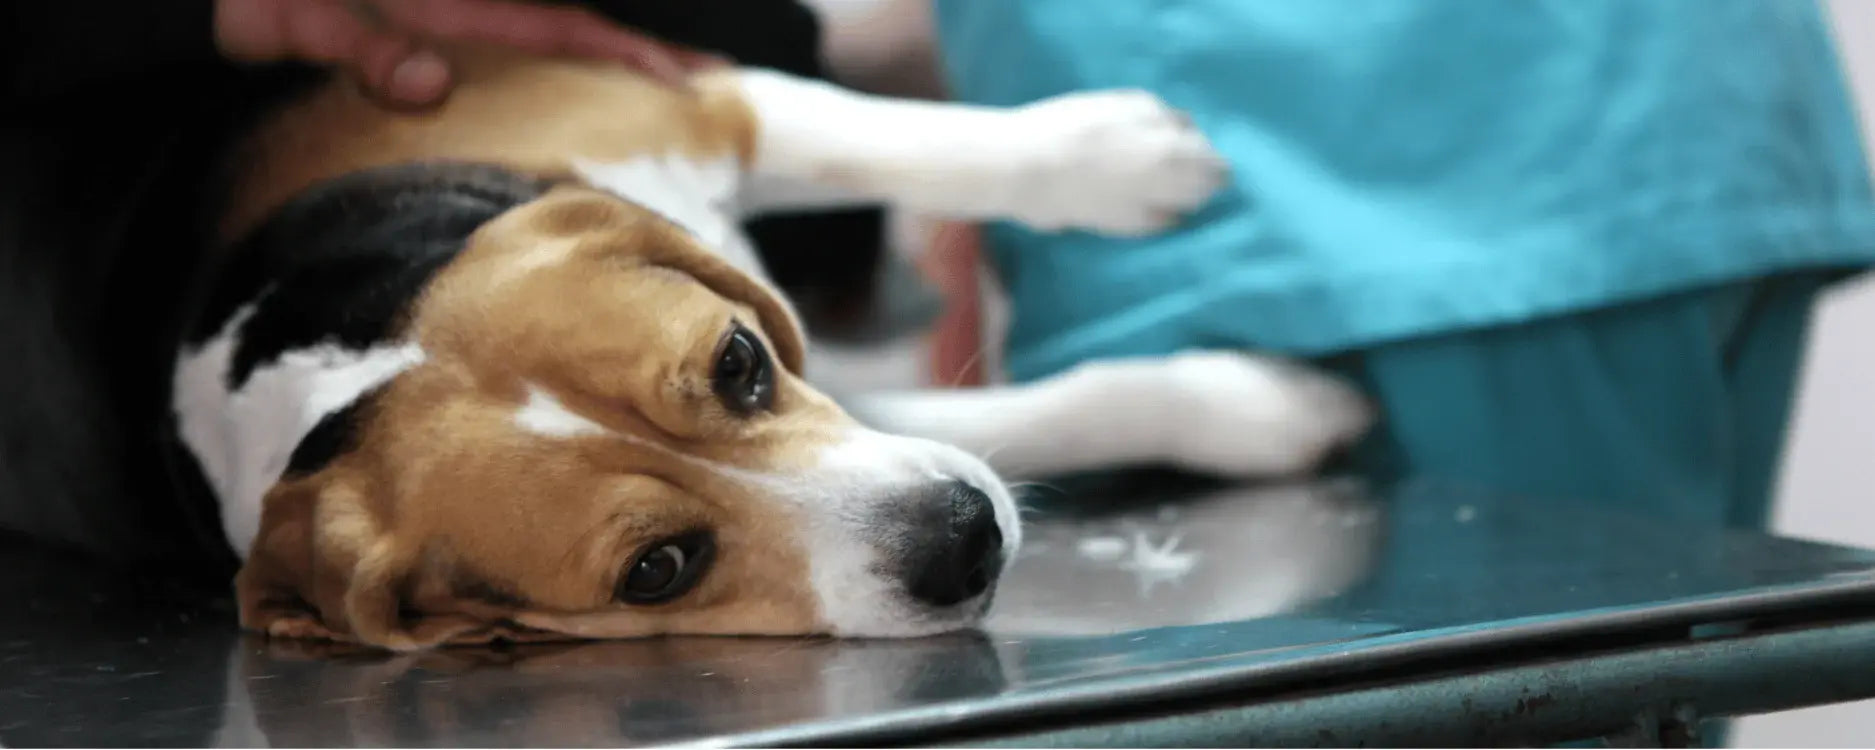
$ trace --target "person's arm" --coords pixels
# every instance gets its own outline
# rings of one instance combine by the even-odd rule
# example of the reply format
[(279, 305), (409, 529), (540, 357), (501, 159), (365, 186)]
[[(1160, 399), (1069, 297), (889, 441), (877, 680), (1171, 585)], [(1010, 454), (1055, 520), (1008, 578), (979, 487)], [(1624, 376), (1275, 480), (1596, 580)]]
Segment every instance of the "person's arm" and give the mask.
[(214, 0), (119, 0), (104, 2), (64, 2), (37, 0), (17, 0), (5, 3), (10, 37), (5, 49), (4, 92), (9, 99), (55, 94), (104, 79), (171, 64), (214, 61), (220, 57), (214, 38)]
[(2, 0), (11, 39), (0, 39), (5, 45), (4, 95), (10, 99), (58, 93), (88, 83), (154, 67), (226, 59), (249, 63), (295, 60), (348, 70), (372, 92), (400, 104), (422, 106), (440, 101), (452, 84), (447, 61), (425, 48), (429, 42), (481, 42), (539, 54), (612, 60), (681, 87), (689, 70), (723, 63), (712, 56), (673, 46), (615, 24), (575, 4), (550, 0), (92, 0)]
[(348, 69), (365, 89), (389, 103), (424, 107), (440, 101), (454, 84), (449, 62), (431, 47), (464, 42), (496, 45), (533, 54), (603, 60), (625, 65), (675, 87), (685, 87), (690, 69), (721, 64), (721, 60), (694, 50), (682, 49), (621, 26), (579, 4), (560, 0), (216, 0), (215, 33), (221, 51), (232, 59), (257, 62), (291, 59)]

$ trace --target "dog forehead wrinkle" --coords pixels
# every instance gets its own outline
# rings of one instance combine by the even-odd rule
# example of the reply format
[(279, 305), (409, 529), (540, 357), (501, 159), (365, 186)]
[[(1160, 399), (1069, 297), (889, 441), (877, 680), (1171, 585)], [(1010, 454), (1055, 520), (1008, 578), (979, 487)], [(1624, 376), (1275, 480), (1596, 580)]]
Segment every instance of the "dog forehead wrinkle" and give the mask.
[(572, 411), (550, 393), (534, 384), (528, 384), (527, 389), (528, 399), (515, 413), (514, 418), (517, 424), (525, 430), (542, 436), (562, 438), (569, 437), (611, 434), (610, 430), (594, 421)]
[(813, 486), (810, 482), (769, 473), (755, 471), (698, 456), (682, 453), (634, 436), (627, 436), (632, 442), (673, 456), (678, 459), (709, 470), (717, 475), (746, 486), (757, 487), (768, 491), (776, 498), (801, 503), (806, 501)]
[(509, 258), (506, 263), (492, 274), (490, 280), (491, 286), (498, 287), (506, 285), (524, 277), (538, 270), (553, 266), (567, 259), (571, 255), (572, 245), (566, 242), (542, 242), (531, 246)]
[(641, 436), (612, 430), (571, 410), (546, 389), (530, 383), (527, 387), (528, 399), (515, 413), (514, 418), (517, 424), (529, 432), (549, 437), (605, 436), (623, 441), (674, 460), (690, 464), (740, 483), (765, 488), (783, 497), (797, 497), (808, 484), (782, 477), (750, 470), (682, 452)]

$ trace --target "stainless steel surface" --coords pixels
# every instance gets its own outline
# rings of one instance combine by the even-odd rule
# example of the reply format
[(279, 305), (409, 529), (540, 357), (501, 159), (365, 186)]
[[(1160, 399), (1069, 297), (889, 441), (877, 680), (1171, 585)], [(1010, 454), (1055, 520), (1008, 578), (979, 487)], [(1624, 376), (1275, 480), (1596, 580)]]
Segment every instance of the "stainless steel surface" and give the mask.
[[(1726, 730), (1705, 719), (1839, 702), (1850, 697), (1875, 697), (1875, 670), (1843, 655), (1875, 652), (1875, 622), (1862, 622), (1770, 630), (1721, 639), (1703, 639), (1631, 649), (1569, 649), (1564, 653), (1474, 670), (1422, 671), (1411, 679), (1339, 683), (1334, 690), (1293, 691), (1268, 700), (1240, 700), (1170, 712), (1130, 716), (1121, 721), (1082, 722), (975, 737), (972, 745), (1037, 748), (1141, 747), (1710, 747)], [(1606, 744), (1579, 742), (1594, 737)]]
[(1512, 648), (1571, 649), (1588, 637), (1634, 643), (1674, 641), (1695, 625), (1776, 615), (1785, 623), (1822, 618), (1828, 608), (1875, 602), (1875, 553), (1744, 534), (1697, 533), (1633, 519), (1421, 481), (1376, 498), (1349, 482), (1174, 494), (1145, 485), (1060, 498), (1032, 517), (1029, 543), (1005, 583), (985, 633), (911, 641), (850, 642), (764, 639), (679, 639), (458, 650), (395, 658), (255, 639), (235, 634), (226, 600), (24, 548), (0, 551), (0, 741), (6, 745), (605, 745), (686, 742), (745, 744), (900, 740), (940, 732), (1005, 732), (1074, 722), (1073, 715), (1242, 694), (1277, 695), (1304, 680), (1316, 690), (1384, 668), (1397, 675), (1434, 660), (1445, 669), (1487, 669)]

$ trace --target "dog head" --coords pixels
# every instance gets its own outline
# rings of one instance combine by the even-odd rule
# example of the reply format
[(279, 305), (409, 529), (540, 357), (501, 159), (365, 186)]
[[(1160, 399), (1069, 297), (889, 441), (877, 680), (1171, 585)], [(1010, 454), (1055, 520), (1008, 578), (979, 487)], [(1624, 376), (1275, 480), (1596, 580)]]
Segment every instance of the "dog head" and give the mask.
[[(236, 584), (244, 625), (277, 635), (326, 637), (403, 650), (496, 637), (626, 637), (673, 633), (904, 636), (966, 628), (980, 617), (1019, 535), (1010, 492), (983, 462), (952, 447), (869, 431), (801, 379), (804, 338), (789, 308), (766, 285), (726, 264), (680, 229), (635, 205), (575, 185), (546, 188), (474, 222), (409, 223), (411, 214), (460, 197), (443, 181), (403, 193), (388, 217), (407, 229), (370, 234), (318, 225), (270, 228), (274, 238), (347, 231), (351, 244), (442, 237), (458, 246), (435, 263), (383, 333), (404, 364), (326, 419), (300, 443), (289, 469), (265, 490), (259, 524)], [(316, 200), (349, 200), (342, 186)], [(290, 206), (284, 216), (317, 216)], [(349, 280), (354, 293), (373, 280)]]

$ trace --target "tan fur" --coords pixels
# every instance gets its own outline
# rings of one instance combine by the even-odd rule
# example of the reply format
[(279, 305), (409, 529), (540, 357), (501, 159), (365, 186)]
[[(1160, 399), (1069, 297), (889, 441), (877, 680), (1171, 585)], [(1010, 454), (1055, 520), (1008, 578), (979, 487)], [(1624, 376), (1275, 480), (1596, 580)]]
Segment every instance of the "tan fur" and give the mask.
[[(799, 379), (804, 348), (798, 324), (778, 297), (645, 209), (590, 189), (568, 184), (489, 222), (431, 284), (409, 315), (406, 332), (428, 358), (390, 383), (362, 418), (356, 445), (315, 475), (283, 481), (266, 496), (260, 533), (237, 583), (243, 624), (275, 635), (336, 639), (401, 649), (549, 632), (606, 637), (676, 632), (808, 634), (822, 627), (794, 512), (748, 475), (785, 476), (851, 424), (845, 414)], [(249, 143), (242, 201), (228, 213), (227, 230), (236, 234), (301, 189), (358, 168), (432, 159), (478, 160), (546, 175), (565, 170), (572, 156), (609, 159), (669, 148), (749, 156), (754, 126), (745, 107), (719, 82), (703, 79), (696, 99), (657, 88), (628, 74), (575, 64), (482, 56), (467, 58), (460, 89), (437, 115), (411, 116), (380, 111), (346, 88), (330, 87), (286, 110)], [(715, 531), (717, 558), (695, 591), (665, 605), (630, 607), (613, 603), (613, 587), (623, 568), (645, 545), (695, 527)], [(727, 412), (711, 394), (709, 374), (718, 344), (738, 319), (768, 343), (780, 371), (774, 413), (746, 419)], [(531, 386), (545, 391), (610, 434), (552, 438), (524, 430), (515, 420)], [(464, 581), (509, 592), (526, 602), (509, 604), (463, 595)]]
[(297, 193), (318, 182), (365, 168), (427, 160), (460, 160), (497, 164), (544, 177), (567, 177), (573, 156), (602, 161), (623, 159), (652, 149), (697, 155), (752, 157), (756, 133), (754, 117), (727, 74), (705, 72), (693, 80), (694, 92), (677, 91), (612, 65), (567, 60), (531, 58), (485, 48), (464, 48), (456, 53), (458, 87), (440, 108), (419, 114), (384, 109), (344, 80), (334, 80), (276, 113), (256, 130), (237, 153), (231, 203), (223, 209), (222, 238), (237, 238)]

